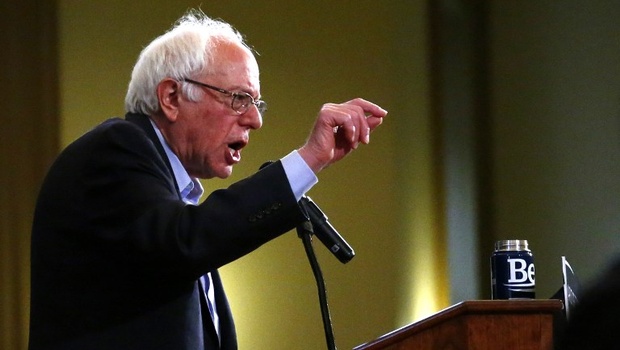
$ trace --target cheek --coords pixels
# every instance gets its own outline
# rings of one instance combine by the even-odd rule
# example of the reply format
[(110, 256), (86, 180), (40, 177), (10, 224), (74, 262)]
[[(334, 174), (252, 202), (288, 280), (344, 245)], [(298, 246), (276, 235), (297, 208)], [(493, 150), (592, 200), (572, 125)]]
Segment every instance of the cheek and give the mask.
[(215, 107), (201, 113), (193, 113), (191, 123), (188, 123), (186, 130), (188, 137), (188, 142), (193, 149), (194, 156), (197, 156), (201, 158), (219, 156), (213, 152), (218, 152), (227, 149), (227, 145), (229, 134), (231, 134), (235, 124), (236, 119), (230, 117)]
[(192, 134), (190, 142), (194, 149), (196, 153), (209, 153), (216, 149), (218, 144), (217, 139), (217, 135), (207, 132), (200, 132), (196, 130)]
[(202, 152), (211, 152), (221, 149), (219, 148), (227, 147), (226, 143), (227, 131), (216, 127), (218, 126), (204, 126), (201, 128), (195, 128), (192, 132), (192, 144), (196, 146), (196, 148)]

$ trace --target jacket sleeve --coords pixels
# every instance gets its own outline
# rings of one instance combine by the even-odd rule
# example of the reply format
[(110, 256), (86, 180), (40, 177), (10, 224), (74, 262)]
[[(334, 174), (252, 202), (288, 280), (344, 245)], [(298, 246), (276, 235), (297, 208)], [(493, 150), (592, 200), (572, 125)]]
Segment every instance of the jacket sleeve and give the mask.
[(46, 239), (58, 238), (73, 249), (64, 249), (66, 263), (92, 263), (95, 267), (98, 260), (107, 262), (99, 265), (108, 267), (112, 264), (145, 273), (164, 274), (182, 274), (194, 278), (228, 263), (254, 250), (263, 244), (288, 231), (305, 219), (296, 202), (281, 164), (277, 162), (253, 175), (224, 189), (213, 192), (198, 206), (185, 205), (179, 198), (172, 175), (150, 139), (137, 127), (122, 121), (105, 123), (80, 139), (65, 150), (51, 169), (45, 181), (39, 198), (33, 231), (33, 239), (37, 240), (37, 231), (46, 231)]

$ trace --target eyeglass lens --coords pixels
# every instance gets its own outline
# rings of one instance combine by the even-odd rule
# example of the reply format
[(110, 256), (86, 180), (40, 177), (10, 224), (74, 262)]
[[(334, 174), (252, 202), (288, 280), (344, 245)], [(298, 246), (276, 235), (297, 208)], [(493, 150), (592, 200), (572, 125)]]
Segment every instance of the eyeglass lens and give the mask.
[(251, 104), (255, 104), (260, 114), (264, 113), (266, 109), (266, 103), (263, 101), (255, 101), (250, 95), (244, 94), (236, 94), (233, 98), (231, 107), (236, 111), (240, 113), (244, 113), (250, 108)]

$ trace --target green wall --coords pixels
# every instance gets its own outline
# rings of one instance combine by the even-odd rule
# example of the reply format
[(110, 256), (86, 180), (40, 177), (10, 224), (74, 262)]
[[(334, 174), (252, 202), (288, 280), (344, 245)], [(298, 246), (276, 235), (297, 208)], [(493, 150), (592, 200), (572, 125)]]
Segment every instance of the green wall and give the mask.
[(562, 285), (560, 256), (565, 255), (585, 284), (589, 283), (620, 251), (620, 44), (617, 39), (620, 35), (620, 8), (617, 1), (565, 1), (528, 2), (529, 6), (514, 2), (491, 2), (490, 7), (489, 36), (490, 58), (489, 67), (493, 144), (492, 153), (494, 194), (492, 200), (495, 216), (495, 231), (498, 238), (520, 237), (529, 239), (537, 262), (537, 296), (548, 299)]

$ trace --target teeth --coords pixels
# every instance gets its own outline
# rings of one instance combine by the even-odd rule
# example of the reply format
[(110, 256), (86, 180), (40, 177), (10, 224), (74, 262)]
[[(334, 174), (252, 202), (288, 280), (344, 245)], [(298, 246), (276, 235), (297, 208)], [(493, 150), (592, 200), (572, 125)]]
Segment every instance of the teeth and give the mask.
[(236, 150), (233, 149), (231, 153), (232, 160), (236, 162), (238, 162), (240, 161), (241, 155), (240, 151)]

